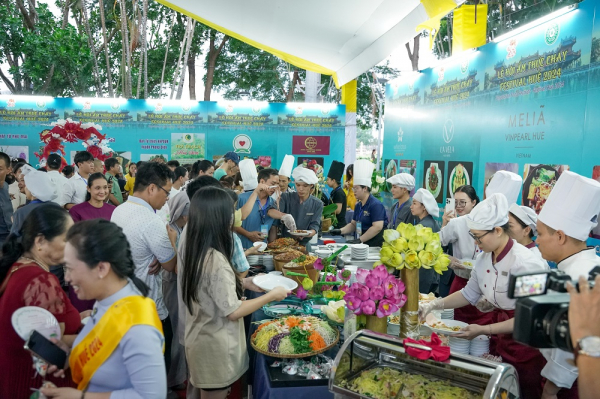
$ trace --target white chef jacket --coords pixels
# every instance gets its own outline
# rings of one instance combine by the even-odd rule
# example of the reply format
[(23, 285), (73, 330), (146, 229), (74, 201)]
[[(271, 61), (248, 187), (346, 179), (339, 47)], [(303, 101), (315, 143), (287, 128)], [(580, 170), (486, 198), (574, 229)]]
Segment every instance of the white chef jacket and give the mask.
[(526, 248), (527, 248), (534, 254), (537, 256), (538, 256), (543, 259), (541, 252), (535, 243), (536, 242), (533, 242), (526, 246)]
[[(548, 364), (543, 369), (541, 375), (552, 382), (559, 387), (564, 388), (571, 388), (578, 376), (578, 368), (571, 363), (574, 359), (574, 355), (570, 352), (565, 351), (555, 348), (551, 349), (540, 349)], [(597, 256), (594, 248), (588, 248), (561, 261), (557, 266), (559, 270), (564, 272), (570, 276), (575, 284), (581, 276), (588, 277), (590, 271), (595, 267), (600, 265), (600, 257)]]
[[(467, 224), (467, 220), (466, 216), (451, 219), (446, 226), (439, 231), (440, 240), (442, 245), (445, 246), (452, 244), (453, 256), (460, 260), (467, 259), (475, 259), (480, 252), (474, 240), (469, 234), (470, 231)], [(469, 270), (455, 270), (455, 274), (460, 277), (467, 279), (470, 277), (471, 271)]]
[(477, 258), (470, 278), (467, 284), (461, 291), (462, 295), (474, 306), (482, 296), (495, 307), (507, 310), (515, 310), (516, 299), (510, 299), (507, 294), (511, 274), (518, 274), (540, 272), (550, 270), (547, 262), (536, 256), (528, 249), (515, 241), (511, 239), (503, 251), (498, 257), (496, 264), (492, 264), (492, 257), (493, 253), (481, 253)]

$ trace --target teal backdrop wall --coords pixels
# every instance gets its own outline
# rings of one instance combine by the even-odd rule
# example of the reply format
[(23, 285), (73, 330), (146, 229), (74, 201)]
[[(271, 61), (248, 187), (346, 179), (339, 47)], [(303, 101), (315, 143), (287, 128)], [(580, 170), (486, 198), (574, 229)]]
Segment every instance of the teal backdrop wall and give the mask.
[[(73, 121), (92, 122), (102, 127), (101, 132), (111, 139), (110, 148), (120, 156), (134, 161), (147, 160), (155, 156), (161, 156), (168, 160), (177, 158), (184, 163), (190, 163), (197, 159), (217, 159), (229, 151), (236, 151), (242, 159), (247, 157), (256, 159), (262, 166), (279, 168), (285, 154), (294, 154), (298, 162), (313, 160), (323, 167), (325, 176), (332, 160), (344, 161), (345, 105), (326, 104), (237, 102), (213, 102), (79, 98), (57, 98), (34, 96), (0, 96), (0, 151), (8, 152), (12, 156), (22, 156), (35, 166), (39, 162), (33, 153), (40, 150), (40, 132), (52, 128), (52, 122), (70, 117)], [(66, 161), (71, 164), (74, 153), (84, 149), (82, 143), (65, 143)]]
[(566, 169), (600, 180), (600, 17), (594, 17), (600, 10), (600, 0), (586, 0), (576, 9), (536, 27), (497, 43), (490, 43), (474, 51), (451, 59), (446, 63), (391, 82), (386, 87), (385, 125), (382, 169), (388, 174), (400, 170), (413, 170), (419, 186), (428, 188), (443, 206), (457, 184), (471, 183), (482, 198), (485, 186), (496, 170), (510, 170), (524, 176), (524, 188), (519, 202), (540, 210), (556, 178)]

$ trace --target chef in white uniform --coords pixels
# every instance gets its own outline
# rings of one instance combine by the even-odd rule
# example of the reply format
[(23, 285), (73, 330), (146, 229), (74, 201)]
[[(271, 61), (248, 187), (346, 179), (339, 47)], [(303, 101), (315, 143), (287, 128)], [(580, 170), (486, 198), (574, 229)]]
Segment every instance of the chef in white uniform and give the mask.
[(412, 204), (412, 200), (409, 193), (415, 188), (415, 178), (411, 175), (407, 173), (399, 173), (387, 179), (387, 183), (392, 184), (391, 192), (394, 199), (398, 201), (393, 206), (391, 210), (392, 217), (390, 222), (388, 225), (388, 229), (396, 229), (400, 223), (417, 224), (415, 219), (410, 210)]
[(240, 173), (242, 181), (242, 185), (244, 192), (253, 191), (258, 185), (258, 174), (255, 163), (252, 159), (245, 159), (241, 161), (240, 160), (239, 165)]
[[(600, 258), (596, 254), (594, 248), (587, 248), (586, 241), (590, 232), (597, 224), (600, 211), (600, 183), (566, 170), (559, 178), (557, 182), (538, 217), (537, 226), (538, 234), (537, 243), (544, 259), (557, 263), (558, 269), (569, 275), (575, 283), (581, 276), (587, 277), (593, 268), (600, 265)], [(572, 387), (578, 376), (577, 368), (570, 363), (574, 357), (571, 353), (557, 349), (546, 349), (541, 350), (548, 362), (541, 373), (547, 380), (544, 390), (544, 398), (555, 398), (558, 390)], [(575, 392), (574, 394), (566, 397), (577, 397)]]
[(294, 167), (295, 157), (291, 155), (286, 154), (279, 170), (279, 190), (274, 193), (271, 197), (276, 201), (280, 198), (281, 194), (288, 192), (295, 192), (295, 190), (290, 187), (292, 171)]
[(495, 173), (492, 179), (486, 188), (485, 193), (487, 198), (496, 193), (501, 193), (505, 195), (509, 206), (518, 202), (519, 194), (521, 190), (523, 182), (522, 177), (515, 173), (507, 171), (501, 170)]
[(512, 333), (514, 325), (514, 311), (516, 300), (507, 296), (510, 274), (534, 273), (548, 270), (547, 263), (513, 240), (507, 235), (508, 213), (508, 202), (503, 194), (496, 193), (477, 205), (466, 218), (471, 235), (483, 252), (477, 258), (469, 282), (460, 292), (456, 292), (445, 298), (439, 298), (427, 304), (420, 304), (420, 313), (421, 319), (434, 309), (456, 309), (470, 304), (475, 306), (482, 297), (489, 305), (489, 309), (493, 315), (493, 324), (483, 325), (472, 324), (464, 328), (457, 337), (472, 339), (480, 335), (498, 335), (498, 342), (495, 355), (502, 355), (503, 361), (513, 365), (518, 371), (522, 397), (527, 398), (541, 397), (541, 378), (540, 374), (544, 361), (538, 350), (527, 347), (512, 340)]
[(520, 244), (524, 246), (542, 259), (542, 256), (533, 239), (537, 234), (537, 229), (536, 225), (537, 221), (537, 215), (533, 209), (525, 206), (520, 206), (516, 204), (512, 204), (509, 209), (509, 235)]

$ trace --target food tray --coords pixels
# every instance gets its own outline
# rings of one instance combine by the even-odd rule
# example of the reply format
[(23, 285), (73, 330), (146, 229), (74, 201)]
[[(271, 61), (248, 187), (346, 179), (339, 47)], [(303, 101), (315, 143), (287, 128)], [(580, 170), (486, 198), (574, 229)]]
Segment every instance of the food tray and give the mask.
[(308, 353), (302, 354), (280, 354), (267, 352), (257, 348), (254, 343), (255, 337), (260, 330), (256, 330), (251, 336), (250, 343), (253, 349), (257, 352), (269, 357), (285, 359), (298, 358), (303, 358), (312, 356), (320, 354), (334, 347), (338, 343), (340, 336), (339, 331), (334, 329), (335, 334), (336, 332), (336, 337), (333, 343), (317, 351), (313, 351)]

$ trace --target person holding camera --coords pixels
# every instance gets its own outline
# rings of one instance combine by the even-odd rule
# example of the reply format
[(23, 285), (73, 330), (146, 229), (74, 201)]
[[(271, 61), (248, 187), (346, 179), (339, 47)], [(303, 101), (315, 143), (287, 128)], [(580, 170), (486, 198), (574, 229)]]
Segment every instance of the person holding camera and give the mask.
[(569, 319), (569, 325), (572, 344), (575, 348), (575, 362), (579, 368), (578, 389), (580, 399), (594, 399), (600, 391), (600, 380), (597, 372), (600, 367), (600, 276), (596, 276), (594, 289), (590, 289), (587, 279), (582, 276), (579, 280), (579, 292), (571, 283), (567, 283), (567, 290), (570, 294)]
[(539, 351), (516, 342), (512, 337), (514, 326), (514, 311), (517, 301), (508, 297), (508, 289), (511, 274), (542, 272), (548, 270), (548, 264), (526, 248), (510, 238), (508, 234), (508, 204), (505, 194), (495, 193), (477, 205), (467, 217), (467, 225), (470, 230), (470, 234), (482, 251), (477, 258), (468, 283), (461, 291), (454, 293), (445, 298), (439, 298), (428, 303), (420, 303), (419, 314), (421, 319), (434, 309), (456, 309), (470, 304), (475, 305), (483, 312), (493, 312), (492, 316), (493, 324), (483, 325), (471, 324), (464, 328), (456, 337), (470, 339), (483, 335), (497, 335), (498, 341), (494, 355), (502, 356), (503, 361), (514, 366), (518, 373), (522, 398), (540, 398), (542, 391), (542, 380), (540, 372), (544, 365), (544, 360)]
[[(594, 248), (587, 248), (586, 242), (590, 232), (597, 224), (597, 219), (600, 212), (600, 184), (594, 180), (569, 171), (564, 171), (558, 180), (538, 217), (537, 225), (538, 237), (536, 241), (543, 258), (556, 263), (559, 270), (567, 274), (575, 282), (581, 277), (587, 278), (593, 268), (600, 265), (600, 258), (596, 254)], [(540, 350), (548, 362), (542, 371), (542, 376), (547, 379), (544, 388), (542, 399), (552, 399), (557, 398), (560, 391), (573, 387), (570, 392), (561, 392), (560, 398), (577, 398), (577, 386), (573, 385), (578, 375), (578, 368), (572, 364), (573, 355), (569, 352), (554, 348)]]

